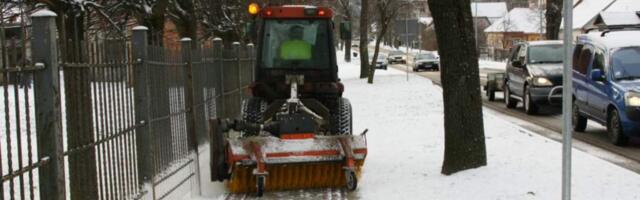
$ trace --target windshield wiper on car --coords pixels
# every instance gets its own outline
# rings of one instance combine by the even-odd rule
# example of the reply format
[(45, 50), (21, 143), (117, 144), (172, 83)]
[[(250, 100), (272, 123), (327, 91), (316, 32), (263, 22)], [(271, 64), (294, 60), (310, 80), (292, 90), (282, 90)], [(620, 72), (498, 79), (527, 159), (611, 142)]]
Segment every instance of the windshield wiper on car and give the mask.
[(537, 61), (532, 63), (533, 64), (547, 64), (558, 63), (562, 63), (562, 61)]
[(623, 76), (625, 77), (619, 77), (615, 79), (617, 80), (633, 80), (640, 79), (640, 76)]

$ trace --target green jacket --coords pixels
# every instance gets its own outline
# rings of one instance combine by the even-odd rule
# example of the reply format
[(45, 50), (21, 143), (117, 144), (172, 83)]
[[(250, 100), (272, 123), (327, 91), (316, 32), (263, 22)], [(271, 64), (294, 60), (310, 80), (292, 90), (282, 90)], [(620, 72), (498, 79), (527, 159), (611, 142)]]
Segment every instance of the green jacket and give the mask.
[(303, 40), (290, 40), (281, 44), (280, 48), (279, 57), (284, 60), (310, 60), (312, 56), (312, 47), (310, 44)]

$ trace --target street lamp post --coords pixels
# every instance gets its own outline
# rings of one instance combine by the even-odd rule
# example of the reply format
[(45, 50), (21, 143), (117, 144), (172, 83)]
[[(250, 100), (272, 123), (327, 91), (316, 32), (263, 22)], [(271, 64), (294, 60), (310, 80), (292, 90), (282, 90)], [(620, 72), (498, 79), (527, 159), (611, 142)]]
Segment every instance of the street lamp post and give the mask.
[(563, 136), (562, 183), (562, 200), (571, 200), (571, 173), (572, 157), (571, 153), (572, 147), (572, 100), (571, 96), (573, 86), (572, 79), (573, 76), (572, 71), (572, 60), (570, 56), (573, 51), (572, 45), (573, 39), (573, 0), (564, 0), (564, 50), (563, 87), (563, 130), (562, 128)]

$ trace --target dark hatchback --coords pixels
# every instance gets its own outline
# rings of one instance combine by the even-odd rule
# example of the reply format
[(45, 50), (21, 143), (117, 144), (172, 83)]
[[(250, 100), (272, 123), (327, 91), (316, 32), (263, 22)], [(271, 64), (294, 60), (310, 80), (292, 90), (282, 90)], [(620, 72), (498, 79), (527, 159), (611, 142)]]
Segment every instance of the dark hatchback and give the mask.
[(507, 65), (507, 71), (505, 79), (505, 103), (508, 108), (515, 108), (518, 102), (522, 102), (525, 110), (527, 114), (537, 114), (541, 106), (556, 106), (561, 105), (562, 95), (562, 73), (563, 49), (563, 45), (562, 41), (534, 41), (517, 44), (513, 49)]

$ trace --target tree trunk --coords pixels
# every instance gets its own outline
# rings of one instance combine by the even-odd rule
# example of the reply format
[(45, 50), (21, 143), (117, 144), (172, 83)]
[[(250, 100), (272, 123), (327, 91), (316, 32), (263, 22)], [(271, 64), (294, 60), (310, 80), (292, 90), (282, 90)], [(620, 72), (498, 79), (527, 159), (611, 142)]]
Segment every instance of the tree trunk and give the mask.
[(361, 67), (360, 78), (367, 78), (368, 76), (369, 63), (368, 58), (368, 44), (367, 46), (368, 40), (368, 14), (369, 6), (368, 1), (370, 0), (362, 0), (361, 5), (360, 28), (360, 55)]
[(378, 35), (377, 35), (374, 52), (373, 56), (372, 61), (369, 67), (368, 82), (369, 84), (373, 84), (376, 67), (377, 59), (378, 58), (380, 45), (388, 27), (388, 23), (386, 24), (383, 22), (381, 22), (381, 29)]
[(445, 138), (445, 149), (442, 173), (448, 175), (469, 169), (485, 166), (487, 162), (484, 132), (478, 62), (478, 56), (475, 45), (474, 29), (469, 0), (452, 1), (448, 0), (430, 0), (428, 4), (434, 19), (435, 26), (441, 60), (441, 75), (443, 90)]
[(345, 53), (344, 58), (346, 62), (351, 62), (351, 52), (352, 40), (348, 39), (349, 40), (345, 40), (344, 45), (344, 51)]
[(546, 5), (547, 9), (546, 14), (546, 38), (549, 40), (555, 40), (559, 39), (559, 34), (561, 26), (562, 19), (563, 1), (564, 0), (548, 0)]

